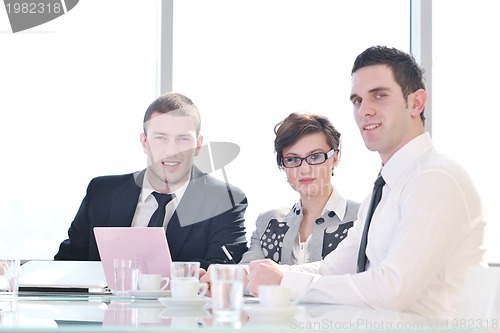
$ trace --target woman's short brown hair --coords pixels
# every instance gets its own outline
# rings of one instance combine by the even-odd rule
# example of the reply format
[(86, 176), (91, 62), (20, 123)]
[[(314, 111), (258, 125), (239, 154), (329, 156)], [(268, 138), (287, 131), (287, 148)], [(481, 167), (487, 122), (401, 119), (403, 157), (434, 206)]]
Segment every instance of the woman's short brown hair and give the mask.
[(326, 117), (318, 114), (292, 113), (276, 125), (274, 129), (276, 136), (274, 143), (274, 147), (278, 166), (282, 167), (283, 150), (298, 141), (302, 136), (310, 134), (319, 133), (325, 134), (327, 142), (331, 149), (334, 149), (340, 152), (340, 139), (341, 135)]

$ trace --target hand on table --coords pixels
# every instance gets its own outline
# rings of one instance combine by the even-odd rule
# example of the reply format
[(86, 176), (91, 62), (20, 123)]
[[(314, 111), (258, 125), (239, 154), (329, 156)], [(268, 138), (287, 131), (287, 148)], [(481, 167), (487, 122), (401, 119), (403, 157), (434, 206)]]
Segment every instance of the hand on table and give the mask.
[(202, 277), (206, 275), (207, 271), (203, 268), (200, 268), (199, 271), (199, 279), (201, 280)]
[(205, 295), (208, 296), (210, 296), (210, 265), (207, 270), (202, 275), (200, 271), (200, 282), (203, 282), (208, 284), (208, 289)]
[(261, 285), (280, 285), (283, 277), (283, 272), (279, 269), (279, 264), (269, 259), (261, 259), (250, 262), (249, 267), (248, 284), (248, 288), (250, 295), (258, 296), (258, 287)]

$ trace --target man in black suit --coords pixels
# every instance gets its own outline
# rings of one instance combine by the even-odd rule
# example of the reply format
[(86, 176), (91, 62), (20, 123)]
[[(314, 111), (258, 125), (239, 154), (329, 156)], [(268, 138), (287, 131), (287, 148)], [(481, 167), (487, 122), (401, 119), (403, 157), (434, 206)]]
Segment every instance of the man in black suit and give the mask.
[(203, 138), (200, 134), (200, 116), (197, 108), (189, 98), (177, 93), (166, 93), (155, 100), (148, 108), (144, 117), (144, 133), (140, 133), (140, 141), (149, 164), (146, 169), (132, 174), (105, 176), (92, 179), (77, 214), (68, 231), (69, 238), (63, 241), (54, 260), (100, 260), (93, 229), (95, 227), (140, 227), (153, 226), (151, 218), (161, 200), (157, 196), (172, 194), (170, 201), (166, 205), (164, 218), (160, 218), (156, 224), (165, 228), (172, 260), (177, 261), (199, 261), (202, 268), (207, 269), (211, 263), (227, 263), (228, 260), (221, 248), (224, 244), (231, 252), (234, 260), (238, 262), (247, 248), (244, 223), (244, 216), (247, 206), (246, 196), (241, 190), (225, 182), (220, 181), (200, 171), (193, 163), (202, 146)]

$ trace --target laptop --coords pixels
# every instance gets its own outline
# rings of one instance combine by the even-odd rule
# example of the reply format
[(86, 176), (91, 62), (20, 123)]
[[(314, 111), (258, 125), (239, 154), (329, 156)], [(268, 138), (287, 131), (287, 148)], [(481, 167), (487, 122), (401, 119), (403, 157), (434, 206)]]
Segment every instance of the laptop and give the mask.
[(31, 260), (21, 265), (19, 272), (19, 291), (28, 293), (30, 292), (59, 293), (57, 292), (74, 293), (101, 293), (106, 291), (106, 280), (101, 262), (97, 261), (64, 261), (42, 260)]
[(170, 269), (171, 257), (164, 229), (161, 227), (94, 227), (94, 232), (101, 261), (107, 283), (109, 289), (114, 290), (114, 278), (113, 259), (139, 259), (141, 262), (140, 272), (150, 274), (160, 274), (163, 276), (170, 277)]

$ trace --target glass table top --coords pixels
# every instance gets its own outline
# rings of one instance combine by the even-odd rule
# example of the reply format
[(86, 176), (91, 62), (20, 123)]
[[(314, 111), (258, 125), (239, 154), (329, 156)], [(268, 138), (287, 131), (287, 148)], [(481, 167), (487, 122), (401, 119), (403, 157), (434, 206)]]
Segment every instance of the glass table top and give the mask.
[[(228, 330), (268, 332), (299, 331), (406, 331), (448, 331), (463, 330), (459, 322), (448, 322), (432, 320), (408, 313), (382, 311), (337, 305), (315, 304), (304, 304), (292, 305), (280, 308), (266, 308), (260, 305), (257, 298), (246, 297), (238, 319), (226, 322), (214, 317), (211, 310), (211, 299), (207, 298), (201, 302), (176, 302), (169, 298), (143, 297), (117, 298), (110, 294), (91, 295), (77, 294), (20, 294), (18, 298), (0, 298), (0, 332), (39, 332), (43, 331), (72, 332), (121, 332), (198, 331), (202, 330), (215, 331)], [(489, 327), (483, 327), (477, 331), (493, 330), (495, 323), (491, 322)]]

